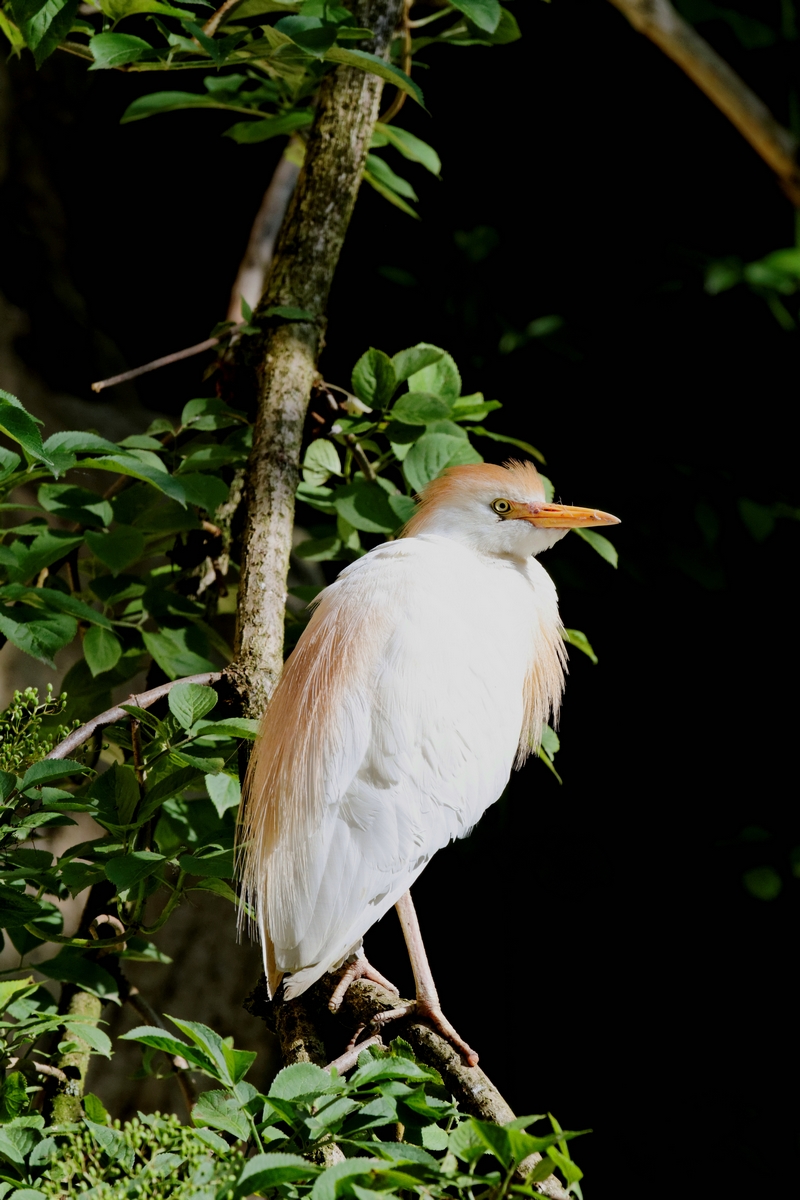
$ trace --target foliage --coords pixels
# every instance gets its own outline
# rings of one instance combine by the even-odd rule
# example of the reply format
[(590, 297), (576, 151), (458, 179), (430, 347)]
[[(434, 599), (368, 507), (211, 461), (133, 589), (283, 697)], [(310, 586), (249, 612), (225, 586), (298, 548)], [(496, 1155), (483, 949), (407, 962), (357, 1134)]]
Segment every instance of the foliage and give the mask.
[[(16, 54), (27, 45), (39, 66), (59, 46), (88, 60), (91, 70), (118, 69), (139, 71), (214, 70), (203, 78), (203, 92), (155, 91), (133, 101), (122, 118), (123, 122), (181, 109), (216, 109), (239, 117), (225, 134), (245, 146), (293, 133), (299, 140), (312, 123), (316, 90), (324, 74), (340, 63), (376, 74), (422, 105), (422, 90), (411, 77), (413, 56), (431, 45), (486, 46), (507, 44), (521, 36), (514, 16), (496, 0), (455, 0), (414, 25), (424, 27), (422, 37), (397, 38), (389, 62), (357, 46), (372, 35), (369, 29), (359, 27), (347, 7), (324, 0), (245, 0), (202, 24), (192, 8), (205, 7), (205, 0), (186, 0), (190, 7), (153, 0), (98, 0), (91, 11), (77, 16), (78, 0), (5, 0), (0, 25)], [(389, 202), (414, 217), (415, 189), (379, 155), (370, 154), (363, 178)], [(388, 147), (439, 176), (440, 162), (434, 149), (410, 132), (386, 123), (377, 125), (372, 151)]]
[[(232, 1048), (205, 1025), (172, 1019), (189, 1040), (184, 1041), (159, 1028), (139, 1027), (125, 1036), (155, 1050), (178, 1053), (220, 1086), (201, 1094), (192, 1112), (192, 1128), (155, 1113), (124, 1124), (113, 1122), (93, 1094), (84, 1099), (85, 1118), (70, 1128), (46, 1127), (40, 1115), (20, 1116), (0, 1128), (1, 1195), (26, 1187), (25, 1200), (82, 1192), (106, 1200), (155, 1194), (182, 1200), (234, 1200), (251, 1195), (320, 1200), (341, 1196), (359, 1200), (409, 1193), (431, 1196), (472, 1197), (476, 1192), (490, 1200), (512, 1195), (536, 1195), (532, 1185), (557, 1170), (579, 1197), (582, 1174), (569, 1155), (568, 1142), (579, 1134), (563, 1130), (551, 1116), (550, 1131), (536, 1136), (525, 1131), (545, 1117), (529, 1115), (501, 1128), (461, 1114), (434, 1069), (416, 1060), (408, 1044), (397, 1038), (388, 1050), (372, 1046), (362, 1053), (349, 1079), (306, 1062), (283, 1068), (264, 1096), (243, 1078), (256, 1056)], [(533, 1153), (543, 1156), (523, 1185), (514, 1176), (516, 1166)], [(324, 1166), (333, 1148), (338, 1147), (340, 1161)]]
[[(0, 996), (8, 1008), (1, 1048), (7, 1072), (2, 1096), (8, 1136), (26, 1146), (26, 1182), (47, 1190), (65, 1178), (50, 1163), (44, 1117), (27, 1109), (48, 1071), (76, 1048), (109, 1057), (112, 1043), (94, 1020), (68, 1011), (29, 976), (28, 955), (50, 944), (52, 956), (35, 964), (43, 977), (107, 1002), (121, 1003), (126, 996), (125, 960), (169, 962), (151, 940), (189, 891), (204, 889), (231, 903), (235, 818), (240, 798), (237, 746), (255, 735), (255, 723), (222, 710), (216, 690), (204, 682), (177, 682), (154, 707), (125, 703), (95, 741), (83, 741), (69, 757), (43, 757), (68, 730), (52, 724), (62, 712), (88, 720), (110, 706), (112, 692), (146, 669), (150, 684), (221, 668), (230, 654), (224, 637), (227, 593), (235, 593), (237, 546), (231, 531), (231, 488), (240, 478), (252, 437), (248, 416), (211, 397), (188, 402), (177, 425), (158, 419), (145, 434), (114, 444), (90, 432), (61, 432), (42, 442), (36, 423), (16, 398), (5, 395), (0, 420), (15, 450), (3, 449), (3, 508), (9, 522), (0, 545), (0, 626), (8, 641), (51, 666), (58, 652), (80, 637), (84, 657), (67, 672), (59, 701), (27, 689), (0, 719), (2, 823), (0, 830), (0, 895), (3, 928), (20, 958)], [(475, 442), (510, 443), (543, 462), (537, 448), (487, 429), (486, 420), (501, 405), (478, 394), (463, 396), (457, 363), (441, 348), (423, 342), (393, 355), (370, 348), (353, 367), (350, 389), (321, 382), (311, 407), (327, 413), (306, 446), (298, 492), (299, 514), (311, 533), (296, 552), (308, 561), (351, 561), (385, 538), (396, 536), (414, 509), (412, 494), (453, 464), (482, 461)], [(175, 1019), (191, 1046), (154, 1027), (137, 1035), (151, 1050), (180, 1055), (224, 1089), (206, 1094), (194, 1110), (195, 1121), (272, 1153), (306, 1152), (335, 1135), (357, 1153), (385, 1124), (402, 1121), (414, 1151), (369, 1149), (381, 1162), (345, 1186), (364, 1191), (412, 1187), (451, 1192), (464, 1186), (456, 1148), (437, 1166), (429, 1152), (446, 1148), (440, 1119), (457, 1120), (436, 1076), (425, 1068), (362, 1066), (350, 1083), (326, 1081), (325, 1117), (265, 1101), (242, 1079), (254, 1056), (232, 1049), (208, 1029)], [(119, 1179), (149, 1178), (157, 1168), (137, 1151), (145, 1125), (100, 1135), (92, 1124), (56, 1143), (58, 1164), (70, 1163), (94, 1187)], [(176, 1148), (171, 1128), (143, 1118), (164, 1155), (181, 1155), (180, 1188), (217, 1169), (208, 1166), (208, 1133)], [(59, 902), (96, 888), (103, 897), (100, 922), (65, 936)], [(93, 818), (103, 835), (70, 846), (57, 859), (38, 839), (50, 827), (74, 825), (78, 812)], [(559, 739), (546, 729), (541, 754), (551, 770)], [(570, 630), (566, 639), (592, 657), (586, 635)], [(296, 637), (306, 618), (287, 613), (288, 630)], [(302, 1178), (308, 1191), (317, 1171), (304, 1162)], [(224, 1159), (226, 1170), (244, 1171), (235, 1155)], [(6, 1158), (21, 1172), (24, 1160), (5, 1150)], [(306, 601), (320, 589), (297, 589)], [(490, 1174), (481, 1186), (499, 1186)]]

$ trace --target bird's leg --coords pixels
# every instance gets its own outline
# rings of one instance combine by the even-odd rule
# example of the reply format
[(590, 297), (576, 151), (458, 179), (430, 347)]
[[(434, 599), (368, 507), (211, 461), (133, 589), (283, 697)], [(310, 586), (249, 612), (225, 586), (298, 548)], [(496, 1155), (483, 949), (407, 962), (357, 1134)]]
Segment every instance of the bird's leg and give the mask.
[(399, 991), (395, 986), (370, 964), (366, 957), (360, 955), (342, 969), (340, 979), (330, 999), (328, 1006), (331, 1012), (337, 1012), (351, 983), (360, 978), (364, 978), (376, 983), (395, 996), (399, 996)]
[(406, 892), (395, 905), (403, 932), (414, 976), (417, 1002), (375, 1015), (371, 1023), (377, 1028), (392, 1020), (412, 1013), (427, 1019), (440, 1034), (460, 1051), (469, 1067), (474, 1067), (479, 1062), (478, 1055), (459, 1035), (443, 1014), (424, 946), (418, 920), (410, 892)]

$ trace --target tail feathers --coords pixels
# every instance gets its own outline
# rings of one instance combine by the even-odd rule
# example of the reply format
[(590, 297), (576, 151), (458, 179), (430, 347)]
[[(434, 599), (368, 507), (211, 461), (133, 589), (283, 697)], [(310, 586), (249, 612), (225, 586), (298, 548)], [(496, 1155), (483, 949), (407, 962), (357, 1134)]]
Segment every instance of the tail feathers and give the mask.
[(273, 999), (282, 979), (284, 971), (277, 967), (274, 944), (266, 930), (262, 928), (262, 943), (265, 974), (269, 999)]

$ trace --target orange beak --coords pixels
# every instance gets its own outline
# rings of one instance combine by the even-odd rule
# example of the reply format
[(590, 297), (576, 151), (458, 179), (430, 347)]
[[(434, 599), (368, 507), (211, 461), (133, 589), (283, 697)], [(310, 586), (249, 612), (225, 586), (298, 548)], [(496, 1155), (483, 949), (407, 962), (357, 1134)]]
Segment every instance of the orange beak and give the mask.
[(506, 519), (518, 519), (525, 520), (538, 528), (578, 529), (596, 526), (612, 525), (620, 523), (619, 518), (599, 510), (572, 506), (541, 502), (536, 502), (529, 504), (514, 504)]

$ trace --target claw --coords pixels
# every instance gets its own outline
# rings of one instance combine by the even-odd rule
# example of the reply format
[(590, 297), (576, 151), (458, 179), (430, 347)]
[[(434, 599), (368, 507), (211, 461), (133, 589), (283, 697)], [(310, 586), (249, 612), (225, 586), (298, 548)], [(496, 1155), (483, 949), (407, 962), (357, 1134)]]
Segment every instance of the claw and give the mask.
[(329, 1001), (328, 1007), (331, 1012), (337, 1012), (351, 983), (360, 978), (365, 978), (379, 985), (391, 994), (399, 997), (399, 991), (395, 986), (370, 964), (366, 957), (359, 957), (343, 968), (340, 980)]
[(431, 1024), (436, 1032), (452, 1045), (462, 1056), (467, 1066), (474, 1067), (478, 1065), (479, 1056), (460, 1036), (444, 1015), (440, 1006), (421, 999), (403, 1004), (393, 1009), (376, 1014), (369, 1024), (376, 1029), (382, 1029), (385, 1025), (394, 1020), (411, 1017), (422, 1018)]

